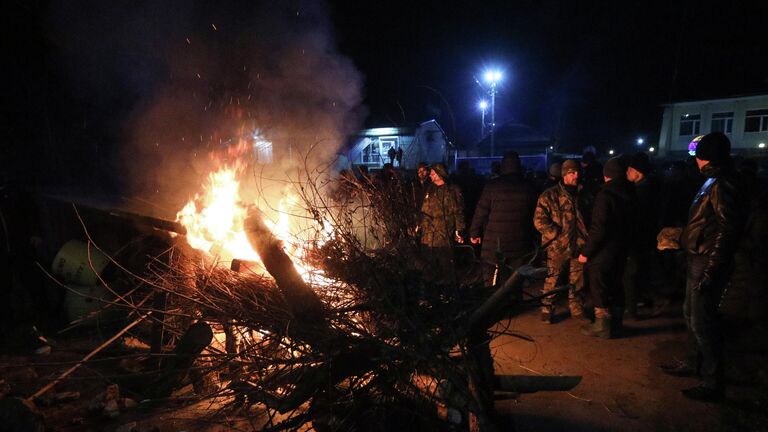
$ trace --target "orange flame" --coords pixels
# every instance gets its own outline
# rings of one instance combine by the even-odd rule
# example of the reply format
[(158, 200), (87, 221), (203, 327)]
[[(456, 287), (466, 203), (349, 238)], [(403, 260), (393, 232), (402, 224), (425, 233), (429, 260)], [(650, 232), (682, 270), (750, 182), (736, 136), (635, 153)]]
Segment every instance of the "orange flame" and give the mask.
[[(232, 165), (225, 165), (216, 171), (209, 174), (202, 191), (194, 196), (177, 214), (177, 219), (187, 230), (186, 238), (189, 245), (214, 257), (223, 265), (229, 265), (233, 259), (262, 263), (259, 257), (248, 241), (244, 229), (244, 221), (248, 212), (248, 208), (241, 198), (239, 177), (244, 170), (244, 165), (237, 161)], [(307, 220), (296, 215), (301, 213), (299, 197), (287, 187), (278, 201), (276, 221), (264, 220), (265, 224), (282, 243), (287, 254), (292, 258), (295, 267), (306, 281), (322, 282), (322, 272), (307, 265), (302, 260), (309, 242), (301, 238), (310, 233), (321, 239), (330, 235), (328, 223), (323, 230), (315, 226), (308, 229)], [(262, 267), (261, 272), (266, 272)]]

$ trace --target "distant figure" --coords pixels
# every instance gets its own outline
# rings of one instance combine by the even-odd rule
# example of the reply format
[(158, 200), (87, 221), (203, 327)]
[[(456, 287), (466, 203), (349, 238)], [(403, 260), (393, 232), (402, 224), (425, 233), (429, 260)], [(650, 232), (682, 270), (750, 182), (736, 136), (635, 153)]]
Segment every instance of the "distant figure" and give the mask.
[(447, 170), (441, 162), (431, 166), (430, 177), (433, 184), (425, 196), (421, 209), (421, 221), (418, 228), (421, 243), (424, 248), (425, 257), (432, 266), (428, 270), (432, 275), (433, 279), (442, 282), (452, 281), (455, 274), (453, 263), (453, 243), (463, 243), (462, 234), (465, 228), (465, 221), (463, 213), (463, 199), (457, 186), (447, 184), (448, 174)]
[[(533, 229), (530, 223), (534, 213), (537, 198), (537, 194), (533, 185), (522, 178), (520, 158), (516, 152), (506, 154), (501, 163), (500, 176), (486, 184), (479, 199), (470, 228), (470, 239), (473, 244), (482, 244), (481, 256), (485, 286), (491, 286), (504, 280), (495, 278), (497, 267), (506, 276), (525, 263), (525, 259), (533, 250)], [(505, 265), (510, 271), (503, 272)]]
[(380, 182), (381, 186), (387, 186), (399, 180), (397, 172), (392, 163), (385, 163), (382, 169), (379, 174)]
[(722, 317), (719, 311), (720, 304), (731, 275), (733, 264), (733, 256), (740, 240), (745, 217), (742, 193), (730, 156), (731, 143), (724, 133), (714, 132), (703, 137), (696, 147), (696, 163), (701, 172), (707, 179), (696, 195), (690, 208), (688, 222), (683, 235), (683, 244), (687, 254), (687, 265), (686, 292), (683, 313), (689, 333), (690, 351), (685, 361), (679, 364), (661, 366), (666, 373), (677, 376), (700, 376), (701, 380), (698, 386), (682, 390), (683, 396), (700, 401), (717, 401), (723, 399), (725, 391)]
[(561, 181), (561, 163), (554, 163), (550, 165), (547, 175), (548, 174), (547, 178), (544, 184), (544, 189), (547, 189), (556, 185)]
[(464, 201), (464, 213), (466, 220), (471, 220), (478, 202), (483, 187), (484, 179), (475, 173), (475, 172), (466, 160), (459, 163), (455, 174), (451, 176), (451, 182), (460, 188)]
[(420, 212), (424, 197), (432, 185), (430, 178), (430, 172), (431, 170), (429, 166), (426, 162), (419, 162), (417, 168), (417, 180), (412, 184), (413, 200), (416, 209)]
[(608, 160), (603, 169), (605, 183), (596, 197), (592, 215), (592, 219), (585, 245), (579, 257), (579, 262), (586, 265), (586, 269), (589, 279), (589, 289), (594, 309), (595, 322), (582, 326), (581, 330), (585, 335), (607, 338), (616, 337), (620, 335), (624, 310), (624, 294), (622, 280), (633, 229), (633, 213), (636, 205), (632, 188), (626, 177), (626, 167), (621, 165), (619, 156)]
[(390, 160), (390, 163), (394, 163), (397, 151), (396, 153), (394, 146), (393, 146), (389, 148), (388, 153), (387, 153)]
[(398, 147), (396, 155), (397, 165), (398, 167), (402, 167), (403, 152), (402, 147)]
[(637, 308), (639, 297), (643, 294), (647, 298), (651, 293), (652, 274), (658, 274), (657, 269), (659, 265), (656, 249), (657, 243), (657, 235), (661, 231), (659, 206), (660, 192), (652, 175), (652, 168), (648, 155), (643, 152), (638, 152), (630, 158), (625, 178), (633, 185), (637, 202), (635, 235), (630, 246), (628, 258), (624, 276), (624, 283), (626, 302), (625, 318), (632, 320), (637, 318)]
[[(561, 167), (562, 182), (544, 191), (539, 198), (535, 209), (534, 226), (541, 234), (542, 247), (547, 252), (547, 273), (542, 292), (546, 294), (554, 290), (562, 275), (568, 273), (568, 305), (572, 317), (582, 319), (583, 315), (582, 293), (583, 285), (583, 266), (577, 259), (578, 253), (584, 244), (587, 232), (579, 205), (579, 164), (573, 160), (566, 160)], [(552, 324), (555, 313), (555, 300), (546, 296), (542, 301), (541, 320)]]

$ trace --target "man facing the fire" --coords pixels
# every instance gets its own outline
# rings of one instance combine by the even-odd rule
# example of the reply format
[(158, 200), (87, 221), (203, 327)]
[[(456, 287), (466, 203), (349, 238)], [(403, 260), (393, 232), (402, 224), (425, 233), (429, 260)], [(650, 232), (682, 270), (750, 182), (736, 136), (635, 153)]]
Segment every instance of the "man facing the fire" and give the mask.
[(447, 183), (448, 173), (446, 167), (441, 162), (431, 166), (430, 175), (432, 186), (424, 197), (421, 209), (421, 217), (418, 229), (426, 258), (430, 265), (430, 273), (434, 273), (437, 280), (451, 280), (454, 274), (453, 263), (453, 252), (452, 248), (454, 243), (463, 243), (461, 233), (465, 228), (463, 199), (460, 190), (456, 186)]

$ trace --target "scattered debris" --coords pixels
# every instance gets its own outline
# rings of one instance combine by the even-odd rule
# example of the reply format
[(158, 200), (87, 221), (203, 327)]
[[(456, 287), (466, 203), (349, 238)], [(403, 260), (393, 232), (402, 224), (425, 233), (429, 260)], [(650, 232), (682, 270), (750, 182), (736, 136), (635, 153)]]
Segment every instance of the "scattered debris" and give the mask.
[(38, 355), (48, 355), (50, 354), (52, 350), (51, 346), (47, 345), (45, 345), (36, 349), (35, 349), (34, 353)]
[(33, 400), (36, 406), (41, 407), (45, 406), (46, 407), (53, 406), (59, 404), (66, 403), (78, 400), (80, 397), (80, 392), (72, 392), (50, 393), (51, 392), (41, 395)]
[(120, 392), (118, 384), (112, 384), (107, 387), (105, 391), (97, 395), (89, 404), (89, 410), (95, 412), (99, 412), (106, 417), (111, 418), (115, 418), (119, 416), (123, 410), (134, 408), (137, 404), (133, 399), (120, 397)]

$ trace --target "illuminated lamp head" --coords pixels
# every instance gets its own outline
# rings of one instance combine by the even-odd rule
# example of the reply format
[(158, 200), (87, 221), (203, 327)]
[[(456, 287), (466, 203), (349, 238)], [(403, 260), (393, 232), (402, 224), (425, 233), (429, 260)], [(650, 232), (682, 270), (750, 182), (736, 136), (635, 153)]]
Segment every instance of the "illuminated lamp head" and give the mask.
[(696, 149), (698, 145), (698, 144), (705, 135), (700, 135), (696, 137), (688, 144), (688, 151), (689, 155), (694, 156), (696, 155)]

